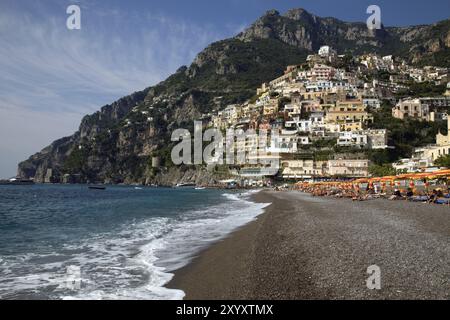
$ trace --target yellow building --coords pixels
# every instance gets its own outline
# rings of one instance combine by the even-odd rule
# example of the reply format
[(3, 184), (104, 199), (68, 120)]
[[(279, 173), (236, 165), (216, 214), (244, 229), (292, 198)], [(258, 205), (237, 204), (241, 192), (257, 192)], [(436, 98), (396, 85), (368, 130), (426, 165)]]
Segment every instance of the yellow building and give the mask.
[(351, 122), (346, 122), (338, 123), (341, 132), (342, 131), (359, 131), (363, 129), (363, 124), (361, 121), (357, 121), (353, 122), (353, 121)]
[(258, 105), (248, 103), (242, 106), (242, 117), (251, 117), (259, 115), (262, 108), (262, 106), (256, 106)]
[(358, 177), (368, 177), (369, 175), (368, 169), (370, 164), (370, 161), (366, 159), (338, 159), (325, 161), (303, 160), (285, 160), (281, 159), (281, 165), (282, 175), (284, 179), (310, 179), (320, 177), (335, 176)]
[(288, 179), (309, 179), (320, 176), (323, 176), (323, 169), (326, 165), (327, 161), (316, 161), (308, 159), (302, 160), (285, 160), (281, 159), (281, 166), (282, 174), (283, 178)]
[(450, 145), (445, 145), (441, 146), (437, 145), (429, 145), (427, 146), (414, 149), (414, 153), (413, 158), (419, 159), (423, 161), (425, 160), (429, 162), (429, 163), (433, 163), (439, 158), (442, 156), (450, 155)]
[(225, 129), (227, 126), (227, 124), (222, 117), (222, 116), (221, 112), (220, 114), (216, 115), (213, 116), (210, 123), (212, 126), (213, 127), (217, 129)]
[(292, 82), (296, 75), (296, 73), (300, 66), (298, 65), (289, 65), (291, 66), (287, 66), (286, 70), (285, 70), (283, 75), (269, 82), (269, 86), (272, 88), (280, 87)]
[(429, 145), (424, 147), (416, 148), (414, 152), (414, 158), (428, 161), (434, 163), (439, 157), (443, 156), (450, 155), (450, 118), (448, 118), (448, 130), (447, 135), (444, 135), (439, 132), (436, 136), (436, 145)]
[(270, 98), (268, 102), (264, 104), (263, 109), (263, 115), (272, 115), (277, 113), (278, 111), (278, 99), (274, 99)]
[(368, 169), (370, 162), (366, 159), (359, 160), (339, 159), (334, 160), (328, 160), (328, 166), (326, 170), (327, 175), (332, 176), (338, 176), (359, 177), (368, 177), (369, 175)]
[(258, 96), (268, 92), (268, 85), (265, 83), (263, 83), (260, 88), (257, 88), (257, 94)]
[(300, 94), (303, 100), (316, 100), (325, 98), (329, 93), (326, 91), (301, 91)]
[(358, 130), (362, 129), (363, 124), (373, 122), (373, 116), (366, 111), (366, 108), (360, 100), (350, 100), (348, 101), (341, 101), (337, 102), (335, 106), (329, 107), (325, 118), (326, 122), (331, 123), (336, 123), (341, 124), (345, 131)]

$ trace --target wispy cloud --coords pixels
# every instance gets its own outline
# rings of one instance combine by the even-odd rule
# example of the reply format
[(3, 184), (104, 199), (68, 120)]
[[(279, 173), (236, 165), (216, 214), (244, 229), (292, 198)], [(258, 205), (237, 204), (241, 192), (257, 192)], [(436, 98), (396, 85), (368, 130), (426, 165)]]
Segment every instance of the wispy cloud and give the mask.
[(70, 31), (65, 28), (65, 10), (56, 15), (52, 9), (43, 7), (41, 1), (38, 10), (19, 10), (14, 6), (0, 5), (0, 132), (2, 139), (0, 146), (0, 176), (9, 176), (14, 174), (17, 162), (24, 159), (57, 138), (74, 132), (82, 116), (92, 112), (122, 96), (152, 85), (162, 80), (177, 69), (180, 65), (189, 63), (206, 44), (224, 37), (211, 26), (195, 24), (173, 19), (162, 14), (126, 11), (105, 8), (93, 10), (82, 2), (82, 29)]

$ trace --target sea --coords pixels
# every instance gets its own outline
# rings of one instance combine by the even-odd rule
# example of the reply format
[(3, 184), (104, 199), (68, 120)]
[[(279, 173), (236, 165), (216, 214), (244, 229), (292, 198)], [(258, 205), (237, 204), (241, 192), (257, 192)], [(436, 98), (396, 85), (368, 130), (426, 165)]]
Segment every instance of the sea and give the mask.
[(255, 219), (267, 204), (251, 202), (252, 191), (231, 191), (211, 189), (198, 190), (191, 188), (160, 188), (121, 186), (109, 186), (104, 190), (93, 190), (84, 185), (26, 185), (20, 186), (0, 186), (0, 299), (182, 299), (185, 294), (182, 290), (165, 288), (166, 284), (171, 280), (174, 271), (188, 264), (200, 251), (239, 227)]

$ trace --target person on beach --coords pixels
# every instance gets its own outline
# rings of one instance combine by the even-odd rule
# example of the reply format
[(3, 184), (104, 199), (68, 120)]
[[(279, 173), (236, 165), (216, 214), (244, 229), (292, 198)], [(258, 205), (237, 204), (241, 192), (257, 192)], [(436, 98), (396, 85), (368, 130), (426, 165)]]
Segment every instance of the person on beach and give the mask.
[(379, 184), (375, 184), (374, 186), (374, 190), (375, 194), (379, 194), (380, 192), (380, 185)]
[(388, 199), (392, 200), (399, 200), (403, 198), (399, 189), (396, 188), (394, 191), (393, 195)]
[(437, 190), (435, 189), (433, 189), (431, 194), (429, 196), (427, 203), (435, 203), (437, 199)]
[(407, 189), (406, 198), (407, 200), (411, 200), (414, 195), (414, 193), (412, 189), (413, 188), (409, 188)]

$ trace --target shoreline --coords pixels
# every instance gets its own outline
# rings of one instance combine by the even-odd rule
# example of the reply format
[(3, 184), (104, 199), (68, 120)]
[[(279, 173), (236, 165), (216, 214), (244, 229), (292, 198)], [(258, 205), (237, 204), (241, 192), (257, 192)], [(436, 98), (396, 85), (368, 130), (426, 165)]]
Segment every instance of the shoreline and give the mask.
[[(251, 197), (254, 202), (270, 203), (258, 217), (202, 251), (186, 266), (173, 272), (175, 276), (164, 287), (185, 291), (185, 300), (253, 299), (449, 299), (450, 254), (448, 250), (450, 243), (450, 210), (445, 206), (439, 206), (377, 199), (363, 202), (353, 202), (347, 199), (319, 198), (298, 192), (278, 192), (262, 190)], [(377, 265), (381, 268), (382, 290), (369, 290), (366, 285), (367, 267)]]
[[(253, 248), (239, 245), (253, 241), (253, 236), (256, 234), (262, 219), (268, 214), (268, 209), (274, 204), (267, 200), (265, 194), (266, 190), (263, 189), (250, 196), (250, 201), (257, 203), (270, 203), (267, 207), (263, 208), (263, 212), (253, 220), (239, 227), (221, 239), (211, 244), (202, 250), (185, 266), (172, 272), (174, 276), (164, 287), (170, 289), (178, 289), (184, 291), (185, 295), (184, 300), (209, 300), (228, 299), (225, 294), (231, 288), (226, 288), (226, 282), (231, 278), (238, 283), (241, 280), (239, 274), (243, 276), (247, 274), (246, 270), (248, 261), (244, 259), (240, 261), (232, 261), (225, 259), (221, 260), (221, 265), (215, 265), (214, 260), (219, 259), (227, 255), (238, 255), (244, 257), (252, 252)], [(204, 272), (205, 282), (196, 282), (195, 279), (200, 271), (200, 274)], [(209, 285), (224, 293), (219, 295), (207, 289)], [(214, 263), (215, 270), (211, 273), (208, 266), (211, 262)], [(231, 267), (234, 271), (233, 274), (229, 273)], [(235, 292), (229, 292), (229, 294), (238, 294)]]

